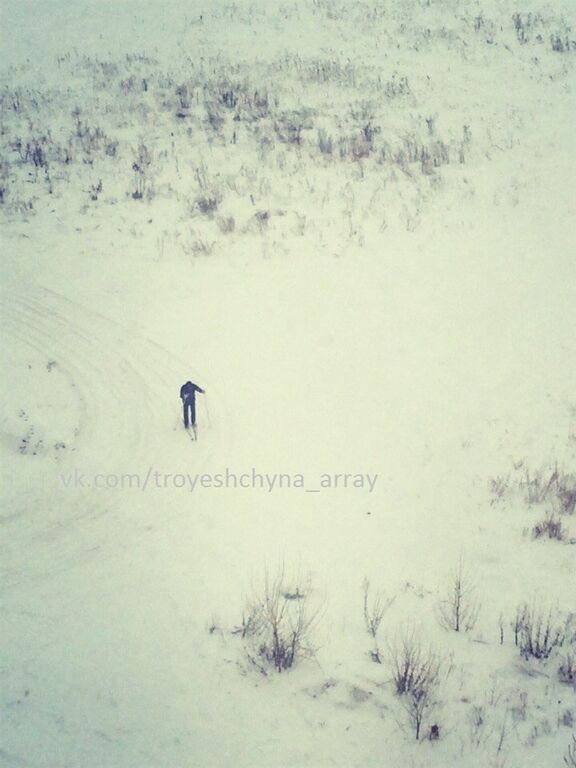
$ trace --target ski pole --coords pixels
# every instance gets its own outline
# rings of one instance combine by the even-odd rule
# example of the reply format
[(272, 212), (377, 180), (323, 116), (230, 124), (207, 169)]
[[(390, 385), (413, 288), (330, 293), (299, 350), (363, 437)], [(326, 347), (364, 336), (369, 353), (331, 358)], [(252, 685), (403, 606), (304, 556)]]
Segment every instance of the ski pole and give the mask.
[(211, 426), (210, 409), (209, 411), (208, 403), (208, 399), (205, 393), (205, 409), (207, 418), (207, 422), (209, 426)]

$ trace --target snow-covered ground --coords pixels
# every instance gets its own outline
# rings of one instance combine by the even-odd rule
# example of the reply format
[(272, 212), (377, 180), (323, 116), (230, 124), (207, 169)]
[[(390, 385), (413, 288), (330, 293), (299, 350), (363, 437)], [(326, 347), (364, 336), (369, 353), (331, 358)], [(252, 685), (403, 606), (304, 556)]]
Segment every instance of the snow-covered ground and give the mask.
[[(1, 426), (3, 480), (1, 584), (0, 766), (44, 768), (252, 768), (350, 766), (501, 768), (565, 765), (576, 721), (576, 692), (557, 672), (575, 652), (576, 460), (576, 313), (574, 76), (576, 21), (572, 2), (295, 0), (291, 2), (3, 2), (0, 189), (4, 409)], [(280, 675), (257, 652), (262, 635), (241, 637), (252, 606), (283, 570), (287, 609), (306, 604), (316, 617), (308, 638), (313, 649)], [(396, 693), (393, 661), (408, 636), (440, 662), (417, 741), (406, 695)], [(524, 605), (562, 631), (559, 643), (543, 660), (519, 652), (512, 625)], [(468, 631), (452, 631), (444, 620), (460, 562), (467, 581), (463, 601), (478, 617)], [(182, 428), (179, 388), (189, 378), (207, 391), (198, 397), (198, 442)], [(377, 594), (391, 601), (374, 640), (366, 630), (362, 586), (368, 579), (368, 613)], [(533, 532), (546, 517), (561, 526), (559, 541)], [(529, 620), (524, 613), (517, 642), (525, 644)]]

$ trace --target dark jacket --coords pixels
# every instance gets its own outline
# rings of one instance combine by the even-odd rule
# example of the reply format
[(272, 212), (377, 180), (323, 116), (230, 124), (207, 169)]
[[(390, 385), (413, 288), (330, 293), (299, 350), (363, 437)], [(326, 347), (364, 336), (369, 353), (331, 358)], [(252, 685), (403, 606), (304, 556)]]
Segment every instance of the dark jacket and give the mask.
[(194, 402), (196, 392), (204, 393), (205, 391), (192, 382), (188, 381), (181, 387), (180, 394), (180, 398), (185, 402)]

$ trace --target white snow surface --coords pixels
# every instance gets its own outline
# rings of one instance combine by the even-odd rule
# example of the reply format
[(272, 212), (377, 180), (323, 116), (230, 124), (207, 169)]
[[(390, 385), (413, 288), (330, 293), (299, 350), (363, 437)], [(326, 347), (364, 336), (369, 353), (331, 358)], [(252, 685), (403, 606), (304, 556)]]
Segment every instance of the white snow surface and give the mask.
[[(576, 312), (574, 75), (576, 24), (573, 2), (295, 0), (291, 2), (3, 1), (0, 202), (3, 413), (0, 434), (3, 476), (0, 577), (0, 766), (42, 768), (349, 768), (501, 768), (563, 766), (576, 718), (576, 691), (556, 674), (574, 641), (576, 521), (563, 514), (564, 541), (533, 538), (532, 527), (552, 511), (549, 503), (529, 503), (520, 486), (528, 476), (576, 473)], [(299, 577), (318, 615), (313, 631), (314, 653), (280, 674), (254, 666), (238, 633), (246, 604), (282, 566), (292, 587)], [(393, 685), (389, 658), (397, 638), (408, 631), (432, 646), (442, 661), (440, 681), (419, 742)], [(546, 660), (521, 658), (510, 625), (523, 602), (549, 610), (567, 627), (565, 643)], [(448, 631), (437, 617), (460, 559), (473, 580), (479, 619), (469, 632)], [(379, 630), (382, 664), (374, 663), (362, 611), (362, 580), (395, 599)], [(226, 472), (290, 476), (292, 487), (225, 488), (190, 486), (188, 477)], [(198, 441), (193, 443), (181, 424), (179, 388), (188, 378), (198, 383)], [(141, 200), (134, 194), (140, 145), (147, 147)], [(338, 477), (339, 487), (319, 487), (325, 474)], [(433, 723), (440, 726), (440, 740), (426, 738)]]

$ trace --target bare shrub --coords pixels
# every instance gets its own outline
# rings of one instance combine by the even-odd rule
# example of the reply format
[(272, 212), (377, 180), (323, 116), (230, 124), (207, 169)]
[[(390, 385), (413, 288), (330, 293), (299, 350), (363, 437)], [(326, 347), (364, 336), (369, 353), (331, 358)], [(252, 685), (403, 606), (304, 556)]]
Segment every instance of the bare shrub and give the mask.
[(202, 238), (198, 238), (182, 244), (182, 250), (186, 255), (194, 257), (204, 257), (211, 256), (214, 251), (216, 244), (214, 241), (209, 241)]
[(514, 619), (511, 623), (512, 630), (513, 630), (515, 646), (519, 647), (522, 629), (526, 620), (526, 616), (528, 608), (526, 604), (523, 604), (517, 607)]
[(330, 135), (323, 129), (318, 129), (318, 146), (322, 154), (327, 155), (332, 155), (334, 146), (334, 143), (331, 135)]
[(280, 114), (274, 123), (274, 130), (279, 139), (282, 143), (300, 145), (302, 142), (302, 131), (309, 130), (313, 127), (312, 115), (312, 111), (308, 109), (302, 109)]
[(561, 521), (550, 512), (546, 517), (535, 525), (532, 529), (532, 535), (534, 539), (545, 537), (551, 539), (562, 541), (565, 539), (566, 535), (565, 530)]
[(480, 607), (475, 595), (475, 586), (465, 568), (461, 559), (451, 579), (451, 583), (446, 598), (440, 601), (438, 608), (439, 619), (442, 626), (456, 632), (467, 632), (473, 629), (476, 623)]
[(152, 161), (150, 153), (146, 145), (143, 142), (139, 145), (136, 158), (133, 163), (132, 168), (136, 175), (136, 189), (132, 194), (133, 199), (143, 199), (147, 184), (147, 173)]
[(574, 651), (570, 651), (565, 656), (558, 670), (558, 675), (560, 682), (576, 687), (576, 655)]
[(10, 175), (10, 165), (6, 162), (0, 162), (0, 204), (4, 204), (8, 195), (9, 191)]
[(213, 218), (214, 215), (220, 203), (218, 196), (200, 196), (195, 202), (195, 206), (201, 213), (209, 218)]
[(386, 82), (384, 90), (387, 97), (391, 98), (408, 95), (412, 92), (411, 91), (408, 78), (405, 76), (399, 76), (395, 72), (392, 79)]
[(181, 119), (187, 117), (191, 106), (191, 96), (187, 84), (184, 83), (177, 86), (175, 93), (178, 98), (179, 105), (175, 115)]
[(359, 134), (347, 137), (339, 140), (339, 158), (344, 161), (350, 160), (357, 161), (368, 157), (373, 150), (373, 144), (371, 140), (367, 139), (364, 132), (360, 132)]
[(401, 703), (414, 730), (415, 738), (419, 739), (426, 714), (435, 703), (434, 696), (439, 677), (440, 663), (432, 649), (425, 647), (420, 639), (413, 634), (403, 636), (390, 653), (390, 666), (397, 694), (402, 697)]
[(503, 498), (508, 493), (510, 480), (509, 476), (499, 476), (490, 479), (489, 484), (490, 492), (493, 498), (491, 505)]
[(262, 233), (268, 226), (270, 219), (271, 215), (270, 211), (266, 210), (258, 210), (252, 218), (251, 223), (256, 231)]
[(221, 233), (226, 234), (232, 233), (235, 229), (235, 220), (233, 216), (229, 216), (225, 217), (224, 216), (220, 216), (216, 218), (216, 222)]
[(468, 715), (470, 734), (470, 741), (473, 746), (478, 747), (487, 738), (485, 725), (487, 720), (486, 708), (481, 705), (473, 705)]
[(369, 598), (370, 585), (369, 581), (366, 577), (363, 582), (363, 612), (366, 629), (374, 641), (374, 647), (370, 654), (373, 661), (380, 664), (382, 661), (378, 645), (378, 631), (385, 614), (395, 600), (395, 596), (387, 598), (383, 592), (377, 592), (371, 602)]
[(563, 725), (561, 726), (572, 728), (574, 725), (574, 714), (572, 709), (566, 709), (558, 719), (558, 725)]
[(242, 637), (247, 641), (248, 658), (265, 674), (267, 668), (272, 668), (279, 673), (290, 668), (301, 659), (312, 655), (311, 634), (319, 613), (310, 609), (309, 598), (309, 584), (299, 579), (292, 583), (286, 578), (284, 566), (272, 578), (267, 572), (262, 590), (249, 604), (244, 614), (241, 630)]
[(102, 191), (103, 187), (101, 178), (97, 184), (90, 185), (89, 191), (90, 199), (93, 201), (97, 201), (99, 195)]
[[(414, 730), (415, 740), (419, 741), (422, 726), (425, 715), (432, 705), (431, 692), (429, 688), (420, 688), (412, 690), (408, 693), (403, 703), (404, 708), (408, 715), (411, 724)], [(438, 726), (434, 727), (439, 735)]]
[(48, 149), (50, 141), (48, 136), (37, 136), (25, 142), (19, 138), (15, 139), (11, 144), (11, 148), (18, 153), (22, 162), (31, 164), (36, 169), (40, 168), (44, 169), (48, 167)]
[(576, 476), (565, 473), (558, 474), (556, 485), (556, 492), (557, 508), (561, 514), (572, 515), (576, 510)]
[(518, 644), (521, 656), (525, 659), (534, 658), (540, 660), (549, 658), (555, 648), (562, 646), (564, 642), (566, 631), (566, 624), (561, 624), (551, 609), (547, 611), (534, 607), (530, 607), (526, 604), (517, 610), (517, 619), (519, 623)]
[(111, 142), (102, 129), (98, 126), (92, 127), (81, 121), (78, 114), (76, 122), (74, 141), (75, 145), (84, 153), (84, 162), (91, 165), (94, 161), (94, 155), (102, 151), (107, 149)]
[(556, 467), (552, 470), (541, 470), (532, 475), (529, 470), (526, 469), (524, 477), (520, 482), (520, 487), (524, 494), (524, 497), (527, 504), (541, 504), (548, 500), (553, 493), (558, 477), (558, 471)]
[[(520, 492), (524, 501), (528, 506), (549, 504), (556, 513), (564, 515), (573, 515), (576, 511), (576, 475), (560, 470), (556, 465), (533, 472), (526, 468), (516, 485)], [(490, 491), (495, 501), (502, 498), (513, 490), (514, 486), (510, 482), (510, 476), (503, 476), (490, 479)]]
[(389, 657), (389, 663), (397, 695), (403, 695), (413, 691), (430, 688), (437, 683), (440, 669), (440, 664), (436, 656), (431, 649), (425, 647), (420, 639), (411, 633), (403, 635), (391, 650)]
[(214, 218), (223, 200), (223, 193), (221, 187), (221, 183), (217, 177), (211, 177), (207, 170), (206, 166), (202, 163), (194, 168), (194, 178), (199, 191), (195, 198), (189, 202), (189, 210), (192, 216), (197, 212), (210, 219)]
[(572, 743), (568, 746), (567, 751), (563, 758), (565, 765), (571, 768), (576, 768), (576, 735), (572, 734)]
[(559, 33), (555, 33), (550, 36), (550, 41), (551, 49), (555, 52), (566, 52), (576, 49), (576, 41), (569, 38), (567, 34)]
[(514, 13), (512, 18), (518, 42), (523, 45), (529, 42), (534, 38), (540, 42), (542, 38), (540, 33), (544, 30), (544, 20), (541, 14), (529, 12), (527, 13)]

